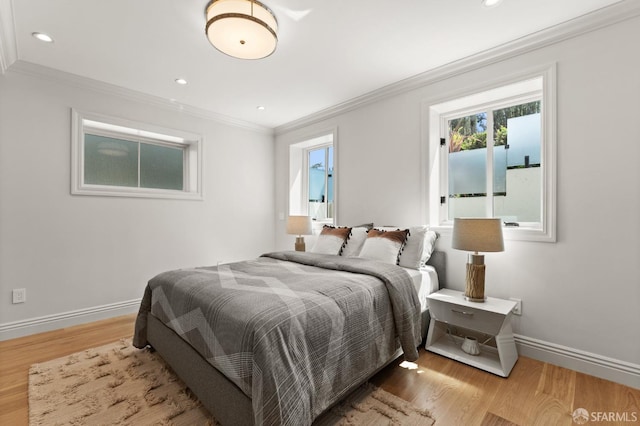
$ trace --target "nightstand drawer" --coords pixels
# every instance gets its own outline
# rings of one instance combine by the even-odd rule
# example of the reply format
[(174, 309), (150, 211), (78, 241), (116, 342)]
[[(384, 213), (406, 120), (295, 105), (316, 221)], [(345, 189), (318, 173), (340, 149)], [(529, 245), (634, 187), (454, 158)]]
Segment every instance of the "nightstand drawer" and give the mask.
[(501, 328), (505, 320), (505, 316), (501, 314), (465, 306), (458, 305), (437, 300), (429, 299), (428, 303), (431, 316), (438, 321), (465, 328), (482, 332), (486, 334), (495, 335), (499, 334)]

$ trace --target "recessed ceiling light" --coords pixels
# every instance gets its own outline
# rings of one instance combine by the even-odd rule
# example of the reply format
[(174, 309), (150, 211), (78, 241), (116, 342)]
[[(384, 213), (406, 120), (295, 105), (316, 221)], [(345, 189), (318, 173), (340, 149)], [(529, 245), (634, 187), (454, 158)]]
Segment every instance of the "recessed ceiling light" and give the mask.
[(263, 106), (257, 106), (256, 108), (261, 111), (265, 110), (265, 107)]
[(175, 78), (175, 82), (180, 85), (186, 85), (188, 83), (185, 79), (181, 78), (177, 78), (176, 80)]
[(486, 7), (492, 7), (497, 5), (503, 1), (501, 0), (482, 0), (482, 4)]
[(38, 32), (34, 32), (33, 31), (32, 36), (39, 40), (44, 42), (51, 43), (53, 42), (53, 38), (47, 34)]

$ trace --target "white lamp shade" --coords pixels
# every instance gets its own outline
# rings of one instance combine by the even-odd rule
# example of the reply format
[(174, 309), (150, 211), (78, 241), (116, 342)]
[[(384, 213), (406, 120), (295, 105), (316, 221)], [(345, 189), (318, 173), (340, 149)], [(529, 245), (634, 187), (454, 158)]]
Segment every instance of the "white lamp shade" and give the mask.
[(206, 17), (207, 21), (206, 28), (206, 34), (212, 45), (222, 52), (230, 56), (242, 59), (259, 59), (270, 55), (275, 51), (277, 44), (277, 21), (274, 15), (265, 5), (255, 0), (213, 0), (207, 7)]
[(312, 233), (311, 216), (289, 216), (287, 223), (287, 233), (297, 235), (308, 235)]
[(461, 250), (477, 252), (497, 252), (504, 251), (504, 246), (501, 219), (497, 218), (455, 218), (454, 222), (452, 240), (452, 248)]

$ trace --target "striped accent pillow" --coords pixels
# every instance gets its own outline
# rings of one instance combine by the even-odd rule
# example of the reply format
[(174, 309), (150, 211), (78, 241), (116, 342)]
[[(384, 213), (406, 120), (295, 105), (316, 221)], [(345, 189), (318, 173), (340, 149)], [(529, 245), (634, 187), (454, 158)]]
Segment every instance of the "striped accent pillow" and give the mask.
[(367, 238), (359, 255), (361, 257), (393, 264), (398, 264), (399, 256), (405, 244), (409, 230), (384, 231), (376, 229), (372, 229), (367, 234)]
[(325, 224), (316, 242), (310, 252), (313, 253), (326, 254), (339, 255), (343, 248), (351, 232), (351, 228), (345, 227), (336, 228)]
[[(429, 259), (434, 249), (435, 244), (438, 238), (438, 234), (425, 225), (413, 226), (408, 227), (409, 231), (405, 244), (399, 257), (398, 265), (409, 268), (418, 269), (424, 266)], [(400, 227), (376, 227), (376, 229), (389, 231), (398, 230)]]

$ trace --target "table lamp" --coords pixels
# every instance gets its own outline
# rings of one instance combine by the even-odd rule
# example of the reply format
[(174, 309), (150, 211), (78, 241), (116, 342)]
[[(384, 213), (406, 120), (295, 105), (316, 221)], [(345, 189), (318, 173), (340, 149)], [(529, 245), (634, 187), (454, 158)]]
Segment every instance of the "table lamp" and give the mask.
[(474, 252), (469, 254), (466, 266), (466, 280), (465, 297), (468, 301), (477, 302), (485, 302), (484, 290), (485, 286), (485, 272), (484, 255), (477, 254), (480, 252), (495, 252), (504, 251), (504, 246), (501, 220), (498, 218), (455, 218), (454, 222), (452, 240), (452, 248), (462, 250)]
[(287, 233), (297, 235), (295, 245), (295, 251), (305, 251), (305, 243), (303, 235), (308, 235), (312, 233), (311, 220), (310, 216), (289, 216), (287, 223)]

